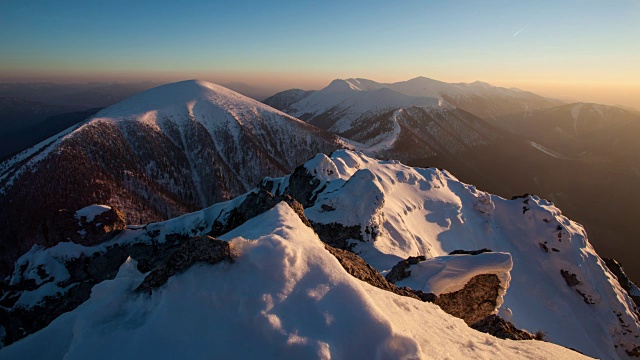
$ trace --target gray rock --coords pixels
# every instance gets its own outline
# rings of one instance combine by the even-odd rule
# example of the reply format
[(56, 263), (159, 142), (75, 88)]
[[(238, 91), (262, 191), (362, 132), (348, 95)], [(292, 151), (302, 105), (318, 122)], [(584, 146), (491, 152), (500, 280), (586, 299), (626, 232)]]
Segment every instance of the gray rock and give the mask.
[(440, 294), (434, 302), (442, 308), (447, 313), (462, 319), (469, 325), (477, 322), (492, 314), (497, 305), (498, 294), (501, 287), (500, 281), (497, 275), (493, 274), (482, 274), (471, 278), (467, 284), (460, 290), (450, 293)]
[(410, 257), (401, 261), (393, 267), (389, 273), (386, 276), (387, 281), (395, 284), (397, 282), (409, 277), (411, 275), (411, 271), (407, 269), (411, 266), (426, 260), (426, 257), (421, 255), (422, 256)]
[(640, 305), (640, 296), (634, 296), (631, 294), (631, 290), (635, 285), (629, 278), (624, 271), (622, 264), (611, 258), (603, 258), (604, 261), (608, 269), (615, 275), (623, 289), (627, 292), (638, 308)]
[(357, 255), (349, 251), (333, 247), (325, 243), (325, 247), (331, 254), (335, 256), (345, 270), (351, 275), (358, 279), (368, 283), (373, 286), (396, 294), (413, 298), (419, 300), (421, 300), (419, 296), (412, 290), (405, 288), (399, 288), (393, 284), (389, 283), (379, 272)]
[(534, 335), (526, 331), (517, 329), (513, 324), (496, 315), (491, 315), (470, 325), (470, 327), (476, 330), (493, 335), (494, 336), (502, 339), (521, 340), (533, 340), (537, 338)]
[(215, 239), (209, 236), (197, 236), (188, 239), (180, 244), (179, 247), (152, 271), (148, 274), (140, 285), (136, 289), (137, 292), (144, 293), (150, 293), (155, 289), (165, 284), (170, 277), (187, 269), (197, 263), (202, 263), (215, 264), (224, 261), (228, 261), (233, 262), (235, 256), (229, 243), (225, 241)]

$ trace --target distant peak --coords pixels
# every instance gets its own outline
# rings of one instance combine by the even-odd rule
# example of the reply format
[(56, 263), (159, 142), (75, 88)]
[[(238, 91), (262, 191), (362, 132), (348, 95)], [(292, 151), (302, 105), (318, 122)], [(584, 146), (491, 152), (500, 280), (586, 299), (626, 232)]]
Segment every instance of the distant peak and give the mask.
[(334, 79), (325, 89), (325, 90), (336, 91), (360, 91), (361, 89), (356, 85), (353, 83), (357, 80), (353, 79), (347, 79), (349, 80), (341, 79)]

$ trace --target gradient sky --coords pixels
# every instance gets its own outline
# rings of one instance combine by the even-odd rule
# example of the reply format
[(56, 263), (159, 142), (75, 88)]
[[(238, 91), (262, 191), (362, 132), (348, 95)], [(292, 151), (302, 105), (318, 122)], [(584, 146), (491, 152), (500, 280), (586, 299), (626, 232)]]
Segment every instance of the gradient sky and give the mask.
[(0, 0), (0, 81), (39, 81), (150, 80), (162, 81), (197, 78), (220, 82), (241, 81), (257, 86), (284, 88), (321, 88), (335, 78), (362, 77), (382, 82), (392, 82), (422, 76), (450, 82), (469, 82), (480, 80), (502, 86), (514, 86), (548, 95), (578, 100), (640, 107), (640, 0), (593, 1), (589, 0), (545, 1), (347, 1), (189, 1), (82, 1)]

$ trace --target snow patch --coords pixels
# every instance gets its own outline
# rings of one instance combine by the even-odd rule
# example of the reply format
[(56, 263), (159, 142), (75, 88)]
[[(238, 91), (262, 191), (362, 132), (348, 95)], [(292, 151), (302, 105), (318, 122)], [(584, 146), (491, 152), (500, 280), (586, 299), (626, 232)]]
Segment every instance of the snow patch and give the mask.
[(99, 215), (107, 211), (113, 209), (109, 206), (105, 205), (92, 204), (75, 212), (75, 218), (79, 220), (83, 217), (85, 217), (87, 222), (93, 222), (94, 218)]

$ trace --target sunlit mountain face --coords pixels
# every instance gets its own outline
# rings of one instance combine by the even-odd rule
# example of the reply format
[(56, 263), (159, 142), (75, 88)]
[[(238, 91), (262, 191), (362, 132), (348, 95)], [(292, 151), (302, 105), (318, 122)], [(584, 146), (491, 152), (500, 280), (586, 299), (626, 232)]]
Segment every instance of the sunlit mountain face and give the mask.
[(640, 144), (640, 26), (640, 4), (634, 1), (490, 2), (289, 2), (281, 1), (94, 2), (67, 0), (60, 2), (2, 2), (0, 12), (0, 359), (588, 359), (636, 359), (640, 357), (640, 226)]

